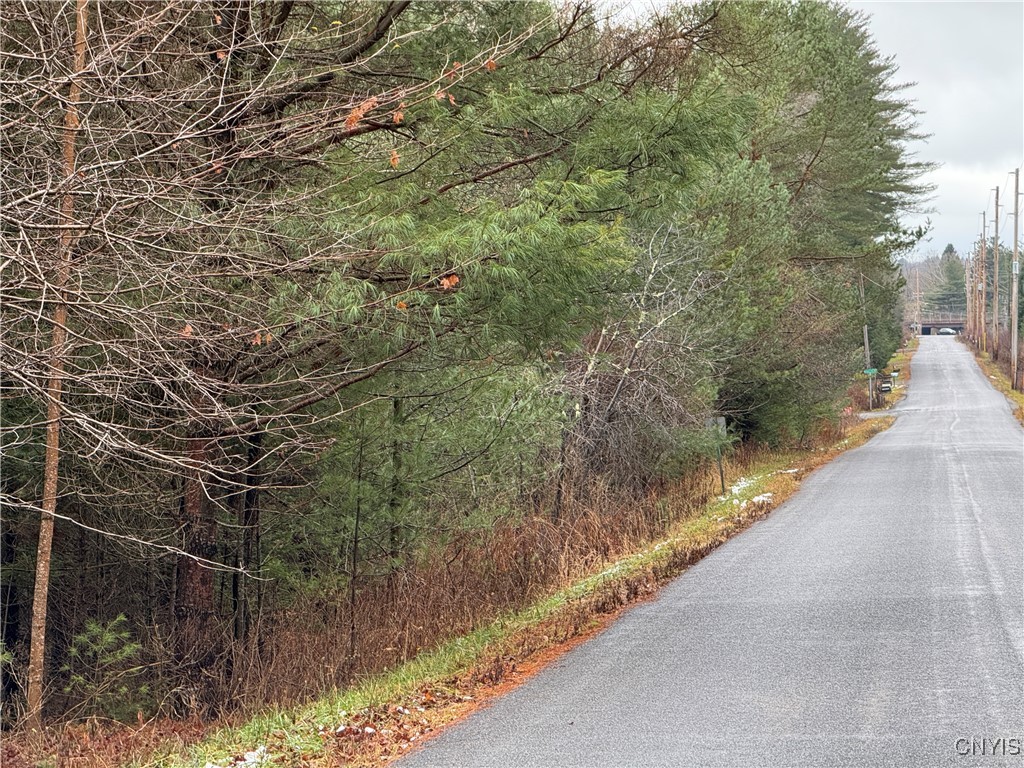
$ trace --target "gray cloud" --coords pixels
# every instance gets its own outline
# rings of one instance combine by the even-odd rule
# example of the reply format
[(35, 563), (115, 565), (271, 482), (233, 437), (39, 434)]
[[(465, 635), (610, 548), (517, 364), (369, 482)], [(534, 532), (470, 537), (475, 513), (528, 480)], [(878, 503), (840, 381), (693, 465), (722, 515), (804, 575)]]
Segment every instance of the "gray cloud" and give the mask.
[[(1000, 185), (1003, 202), (1012, 203), (1012, 186), (1007, 190), (1007, 172), (1020, 165), (1024, 156), (1024, 2), (876, 2), (854, 1), (846, 5), (870, 16), (869, 28), (882, 55), (893, 56), (898, 67), (897, 82), (914, 82), (905, 93), (922, 113), (918, 118), (922, 131), (932, 136), (911, 148), (920, 159), (941, 163), (941, 167), (923, 179), (936, 186), (930, 242), (921, 244), (920, 254), (941, 250), (948, 241), (964, 254), (980, 232), (980, 211), (987, 207), (989, 220), (995, 215), (991, 188)], [(1001, 240), (1012, 241), (1012, 233), (1003, 214)], [(923, 216), (907, 221), (915, 225), (923, 221)]]

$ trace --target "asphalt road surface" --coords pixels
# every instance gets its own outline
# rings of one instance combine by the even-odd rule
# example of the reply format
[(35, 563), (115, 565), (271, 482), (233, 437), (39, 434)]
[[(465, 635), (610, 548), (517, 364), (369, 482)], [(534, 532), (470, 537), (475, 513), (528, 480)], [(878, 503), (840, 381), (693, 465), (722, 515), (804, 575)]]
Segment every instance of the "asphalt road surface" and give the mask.
[(1024, 435), (1003, 396), (994, 390), (956, 337), (925, 337), (913, 361), (913, 381), (895, 426), (813, 474), (791, 500), (668, 585), (656, 600), (632, 609), (605, 632), (567, 654), (529, 682), (429, 742), (399, 766), (758, 766), (1024, 766)]

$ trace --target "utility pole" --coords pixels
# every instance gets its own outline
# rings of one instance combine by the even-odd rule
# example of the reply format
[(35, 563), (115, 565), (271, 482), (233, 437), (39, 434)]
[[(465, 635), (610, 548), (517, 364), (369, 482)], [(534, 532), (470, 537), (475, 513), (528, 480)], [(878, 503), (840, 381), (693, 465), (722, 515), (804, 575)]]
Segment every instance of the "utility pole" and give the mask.
[[(863, 273), (859, 273), (859, 289), (862, 306), (862, 310), (864, 314), (863, 334), (865, 363), (865, 371), (872, 369), (869, 341), (864, 283)], [(868, 373), (869, 395), (869, 410), (874, 408), (874, 377)]]
[(998, 185), (995, 189), (995, 217), (994, 221), (995, 229), (993, 248), (993, 306), (992, 329), (993, 359), (998, 359), (1000, 348), (999, 321), (1000, 268), (999, 255), (999, 188)]
[(977, 322), (978, 304), (977, 295), (978, 273), (978, 254), (977, 247), (973, 248), (969, 259), (968, 272), (970, 280), (967, 288), (970, 304), (969, 316), (970, 332), (969, 338), (972, 343), (978, 344)]
[(915, 268), (916, 288), (915, 292), (916, 298), (916, 312), (915, 325), (916, 334), (920, 336), (921, 330), (921, 303), (920, 280), (920, 264), (916, 270)]
[(979, 247), (974, 247), (971, 258), (971, 282), (970, 286), (972, 315), (971, 313), (971, 340), (976, 346), (980, 346), (980, 332), (979, 319), (980, 305), (978, 288), (980, 277)]
[(1018, 307), (1019, 273), (1019, 205), (1020, 200), (1019, 183), (1019, 167), (1014, 172), (1014, 244), (1012, 270), (1011, 319), (1011, 365), (1012, 387), (1018, 390), (1018, 365), (1019, 357), (1018, 334)]
[(980, 279), (978, 289), (980, 293), (980, 347), (983, 352), (987, 350), (987, 287), (986, 283), (987, 271), (987, 212), (981, 212), (982, 220), (982, 237), (980, 259)]
[(965, 332), (968, 339), (972, 339), (973, 329), (973, 303), (972, 299), (973, 273), (974, 262), (973, 257), (969, 255), (964, 266), (965, 270), (965, 295), (966, 305)]

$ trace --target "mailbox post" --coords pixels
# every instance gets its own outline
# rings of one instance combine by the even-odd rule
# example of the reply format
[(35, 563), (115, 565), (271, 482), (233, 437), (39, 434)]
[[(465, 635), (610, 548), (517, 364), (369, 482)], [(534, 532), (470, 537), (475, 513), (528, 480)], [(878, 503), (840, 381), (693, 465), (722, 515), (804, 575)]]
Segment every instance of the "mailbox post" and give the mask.
[(875, 398), (874, 393), (874, 380), (878, 372), (876, 368), (868, 368), (863, 371), (868, 376), (869, 394), (869, 410), (873, 410)]

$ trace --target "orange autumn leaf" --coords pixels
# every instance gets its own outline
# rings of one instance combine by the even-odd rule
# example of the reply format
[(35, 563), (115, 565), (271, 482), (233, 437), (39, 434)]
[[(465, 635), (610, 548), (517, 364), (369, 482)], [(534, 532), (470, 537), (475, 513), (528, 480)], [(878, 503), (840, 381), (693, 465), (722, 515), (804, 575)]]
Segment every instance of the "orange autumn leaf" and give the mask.
[(224, 50), (217, 50), (215, 53), (217, 60), (223, 60), (225, 59), (227, 54)]
[(397, 169), (399, 165), (400, 159), (399, 153), (393, 148), (390, 155), (390, 165), (393, 169)]
[(401, 310), (404, 310), (408, 308), (408, 304), (404, 301), (399, 301), (396, 303), (396, 307)]
[(257, 346), (262, 344), (262, 333), (256, 333), (253, 338), (251, 342), (251, 346)]
[(189, 324), (185, 324), (185, 326), (179, 331), (179, 335), (184, 338), (189, 338), (192, 336), (193, 330), (192, 326)]
[(370, 110), (377, 106), (378, 100), (376, 97), (370, 97), (362, 102), (352, 109), (346, 118), (344, 127), (351, 128), (358, 124)]
[(497, 66), (496, 62), (492, 59), (488, 59), (485, 63), (485, 69), (492, 72), (496, 70)]
[(273, 338), (273, 337), (272, 333), (268, 332), (264, 335), (264, 342), (267, 346), (268, 345), (272, 342)]
[(448, 100), (453, 107), (456, 103), (456, 100), (452, 94), (448, 94)]
[(404, 113), (400, 110), (396, 110), (392, 116), (392, 122), (395, 124), (399, 124), (403, 122), (404, 118)]
[(437, 90), (434, 95), (435, 99), (439, 101), (443, 101), (448, 94), (443, 90)]
[(443, 289), (449, 290), (455, 287), (460, 281), (459, 276), (454, 274), (440, 279), (440, 283)]

